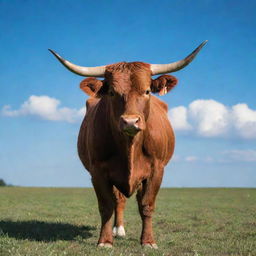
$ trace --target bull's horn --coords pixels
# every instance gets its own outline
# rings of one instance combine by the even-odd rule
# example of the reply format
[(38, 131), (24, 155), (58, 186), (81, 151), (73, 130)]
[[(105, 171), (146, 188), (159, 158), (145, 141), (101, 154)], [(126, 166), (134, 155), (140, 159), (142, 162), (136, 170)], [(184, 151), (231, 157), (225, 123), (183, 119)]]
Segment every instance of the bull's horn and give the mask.
[(66, 60), (59, 55), (55, 52), (53, 50), (49, 49), (49, 50), (64, 66), (69, 70), (81, 76), (92, 77), (104, 77), (105, 69), (106, 66), (88, 67), (84, 67), (76, 65)]
[(167, 64), (151, 64), (151, 67), (152, 75), (155, 75), (169, 73), (177, 71), (183, 68), (189, 64), (195, 57), (201, 49), (207, 42), (209, 40), (207, 40), (202, 43), (189, 55), (184, 59), (179, 61)]

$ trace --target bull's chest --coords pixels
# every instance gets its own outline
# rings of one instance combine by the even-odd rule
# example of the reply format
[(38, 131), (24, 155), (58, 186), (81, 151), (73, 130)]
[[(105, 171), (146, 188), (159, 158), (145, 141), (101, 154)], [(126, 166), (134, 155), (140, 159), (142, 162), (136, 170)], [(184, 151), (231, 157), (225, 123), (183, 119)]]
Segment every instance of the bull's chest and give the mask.
[(110, 160), (108, 164), (108, 169), (110, 182), (122, 192), (126, 197), (130, 197), (139, 186), (143, 180), (147, 179), (150, 175), (152, 170), (151, 171), (150, 159), (149, 159), (142, 155), (131, 157), (125, 159), (122, 157), (117, 155)]

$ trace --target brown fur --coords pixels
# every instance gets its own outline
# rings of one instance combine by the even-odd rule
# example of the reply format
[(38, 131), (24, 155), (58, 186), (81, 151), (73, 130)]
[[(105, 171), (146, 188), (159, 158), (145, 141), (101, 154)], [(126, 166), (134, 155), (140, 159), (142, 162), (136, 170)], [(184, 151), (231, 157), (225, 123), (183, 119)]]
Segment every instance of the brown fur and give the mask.
[[(102, 221), (101, 233), (98, 243), (113, 243), (111, 217), (115, 208), (115, 225), (123, 225), (123, 213), (125, 202), (125, 197), (130, 197), (137, 189), (137, 197), (139, 209), (143, 224), (141, 239), (141, 244), (155, 244), (152, 229), (152, 215), (154, 208), (156, 196), (161, 184), (164, 168), (172, 156), (174, 148), (174, 135), (167, 116), (167, 105), (154, 96), (147, 93), (150, 88), (152, 92), (161, 92), (165, 86), (168, 92), (177, 83), (177, 79), (166, 75), (154, 80), (151, 79), (150, 65), (139, 62), (127, 63), (123, 62), (107, 66), (104, 81), (88, 78), (80, 84), (82, 90), (94, 97), (87, 100), (87, 112), (81, 126), (78, 141), (78, 150), (79, 156), (86, 169), (90, 172), (97, 197)], [(139, 116), (139, 126), (141, 130), (133, 137), (126, 136), (120, 129), (120, 116)]]

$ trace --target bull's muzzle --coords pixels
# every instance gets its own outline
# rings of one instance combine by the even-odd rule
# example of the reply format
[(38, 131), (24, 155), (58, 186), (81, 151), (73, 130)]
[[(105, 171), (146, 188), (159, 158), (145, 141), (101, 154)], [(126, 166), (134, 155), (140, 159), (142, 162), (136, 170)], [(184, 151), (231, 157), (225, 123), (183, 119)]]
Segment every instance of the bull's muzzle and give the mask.
[(126, 135), (131, 136), (135, 136), (140, 130), (141, 132), (141, 118), (139, 116), (135, 115), (122, 115), (120, 118), (120, 130), (124, 132)]

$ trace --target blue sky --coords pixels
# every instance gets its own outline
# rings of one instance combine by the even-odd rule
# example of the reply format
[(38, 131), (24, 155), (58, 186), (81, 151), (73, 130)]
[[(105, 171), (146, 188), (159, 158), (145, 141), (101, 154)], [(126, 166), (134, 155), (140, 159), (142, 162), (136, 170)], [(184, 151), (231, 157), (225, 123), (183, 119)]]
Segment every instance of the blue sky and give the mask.
[(174, 158), (166, 168), (163, 186), (194, 186), (205, 187), (210, 186), (255, 187), (256, 183), (256, 71), (255, 1), (213, 1), (209, 0), (191, 1), (16, 1), (0, 0), (0, 39), (1, 51), (0, 74), (0, 177), (10, 184), (29, 186), (91, 186), (90, 178), (78, 159), (76, 147), (77, 136), (87, 96), (79, 89), (79, 82), (83, 79), (67, 71), (51, 56), (47, 49), (54, 49), (64, 57), (77, 64), (87, 66), (103, 65), (123, 61), (142, 61), (150, 63), (166, 63), (178, 60), (186, 56), (205, 39), (210, 40), (191, 65), (174, 74), (180, 82), (173, 91), (162, 98), (169, 106), (169, 115), (175, 129), (177, 144)]

